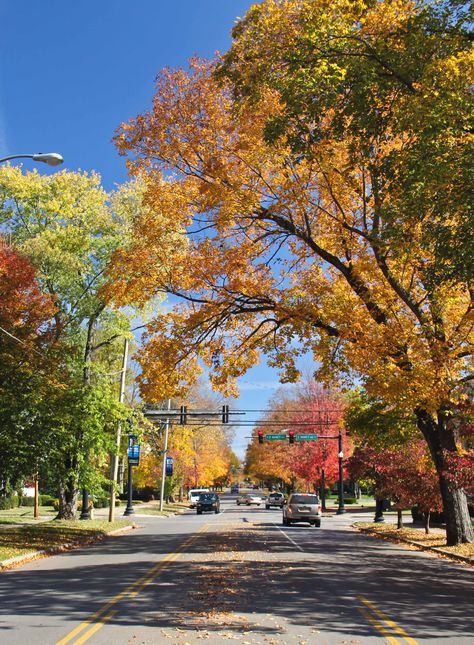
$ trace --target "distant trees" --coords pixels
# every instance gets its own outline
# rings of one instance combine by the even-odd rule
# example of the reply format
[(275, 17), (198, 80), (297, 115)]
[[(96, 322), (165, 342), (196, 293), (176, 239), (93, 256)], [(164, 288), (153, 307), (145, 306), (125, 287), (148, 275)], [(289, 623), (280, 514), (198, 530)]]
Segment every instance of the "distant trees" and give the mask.
[[(173, 478), (169, 480), (169, 489), (174, 493), (180, 490), (204, 486), (219, 486), (229, 482), (235, 469), (239, 467), (239, 461), (231, 448), (233, 433), (232, 429), (220, 423), (216, 416), (201, 420), (197, 417), (189, 417), (187, 426), (175, 423), (170, 427), (168, 445), (168, 455), (174, 457)], [(157, 425), (145, 434), (145, 440), (152, 449), (135, 471), (134, 481), (136, 485), (157, 488), (161, 479), (161, 468), (164, 440), (164, 430)], [(201, 384), (189, 393), (186, 402), (190, 409), (209, 410), (219, 410), (219, 402)]]
[[(310, 490), (318, 490), (323, 482), (329, 487), (338, 480), (338, 441), (333, 439), (324, 439), (325, 435), (337, 436), (340, 431), (345, 438), (345, 431), (342, 425), (344, 403), (342, 398), (338, 393), (325, 389), (310, 379), (306, 379), (295, 391), (293, 395), (283, 397), (279, 394), (269, 403), (269, 411), (263, 416), (265, 434), (282, 432), (282, 423), (285, 427), (285, 431), (294, 430), (298, 433), (313, 433), (318, 435), (318, 440), (298, 442), (292, 445), (278, 441), (267, 441), (260, 446), (255, 432), (247, 451), (246, 470), (248, 474), (261, 480), (278, 480)], [(346, 441), (346, 458), (350, 453), (350, 447)], [(304, 422), (304, 426), (297, 425)], [(272, 422), (276, 424), (273, 428)]]

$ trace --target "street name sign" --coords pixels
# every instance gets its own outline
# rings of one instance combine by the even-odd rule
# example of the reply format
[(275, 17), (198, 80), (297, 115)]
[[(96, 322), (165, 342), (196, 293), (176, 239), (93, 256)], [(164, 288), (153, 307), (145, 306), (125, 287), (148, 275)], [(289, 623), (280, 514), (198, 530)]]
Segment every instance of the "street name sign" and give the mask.
[(297, 441), (310, 440), (316, 440), (318, 439), (318, 435), (317, 434), (309, 433), (307, 434), (297, 434), (296, 433), (295, 438)]
[(265, 439), (270, 440), (285, 440), (288, 438), (287, 434), (281, 433), (279, 434), (267, 434), (265, 435)]

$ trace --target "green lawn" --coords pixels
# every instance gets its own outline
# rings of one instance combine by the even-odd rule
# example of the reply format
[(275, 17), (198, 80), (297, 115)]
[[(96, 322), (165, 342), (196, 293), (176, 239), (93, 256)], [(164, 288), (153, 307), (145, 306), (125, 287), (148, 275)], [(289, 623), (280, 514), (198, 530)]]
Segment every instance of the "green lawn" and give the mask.
[(121, 520), (110, 523), (106, 521), (98, 520), (84, 522), (77, 520), (75, 521), (49, 521), (36, 524), (28, 524), (5, 527), (0, 530), (0, 562), (10, 558), (48, 548), (59, 546), (70, 543), (85, 543), (98, 536), (102, 536), (113, 530), (124, 527), (130, 524), (130, 520)]
[[(25, 522), (30, 522), (35, 520), (34, 515), (34, 507), (18, 507), (13, 509), (5, 510), (0, 510), (0, 525)], [(39, 506), (40, 521), (42, 519), (54, 517), (57, 513), (52, 506)]]

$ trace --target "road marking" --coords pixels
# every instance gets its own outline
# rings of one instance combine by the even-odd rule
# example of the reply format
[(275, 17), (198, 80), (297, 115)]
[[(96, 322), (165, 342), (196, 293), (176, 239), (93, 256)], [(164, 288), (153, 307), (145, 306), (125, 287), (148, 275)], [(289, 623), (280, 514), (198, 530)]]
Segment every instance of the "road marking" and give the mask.
[(277, 524), (273, 523), (273, 526), (279, 530), (294, 546), (302, 552), (304, 552), (304, 549), (299, 545), (281, 529)]
[(74, 642), (74, 645), (80, 645), (87, 640), (110, 620), (115, 614), (117, 609), (107, 614), (105, 613), (118, 602), (127, 596), (131, 598), (137, 595), (164, 569), (172, 562), (178, 558), (200, 535), (208, 529), (209, 525), (205, 524), (181, 545), (176, 550), (174, 553), (170, 554), (154, 565), (148, 571), (118, 594), (109, 601), (92, 615), (89, 619), (83, 622), (66, 635), (65, 637), (56, 643), (56, 645), (65, 645), (72, 642), (75, 637), (86, 628), (92, 625), (87, 631)]
[(88, 630), (78, 639), (76, 640), (74, 645), (80, 645), (90, 638), (94, 634), (110, 619), (117, 613), (117, 610), (114, 610), (99, 620)]
[[(373, 603), (363, 596), (357, 596), (357, 599), (365, 605), (385, 623), (389, 627), (405, 640), (408, 645), (419, 645), (417, 640), (409, 636), (407, 632), (400, 626), (388, 616), (383, 612)], [(368, 613), (365, 609), (364, 613)]]
[(371, 623), (384, 638), (392, 645), (401, 645), (400, 641), (390, 635), (381, 623), (374, 618), (365, 608), (358, 607), (357, 609), (366, 620)]

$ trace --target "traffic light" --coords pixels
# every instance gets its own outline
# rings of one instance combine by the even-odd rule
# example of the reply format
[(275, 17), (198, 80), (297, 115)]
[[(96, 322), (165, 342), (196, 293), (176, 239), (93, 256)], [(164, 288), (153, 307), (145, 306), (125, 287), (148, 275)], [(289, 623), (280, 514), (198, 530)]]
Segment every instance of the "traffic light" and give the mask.
[(182, 405), (180, 408), (180, 425), (186, 425), (187, 421), (187, 406)]
[(257, 436), (258, 434), (258, 440), (259, 444), (263, 444), (264, 443), (264, 439), (263, 432), (262, 430), (258, 430)]
[(229, 405), (223, 405), (222, 408), (222, 423), (225, 424), (229, 423)]
[(290, 445), (295, 443), (295, 431), (291, 430), (290, 430), (288, 436)]

